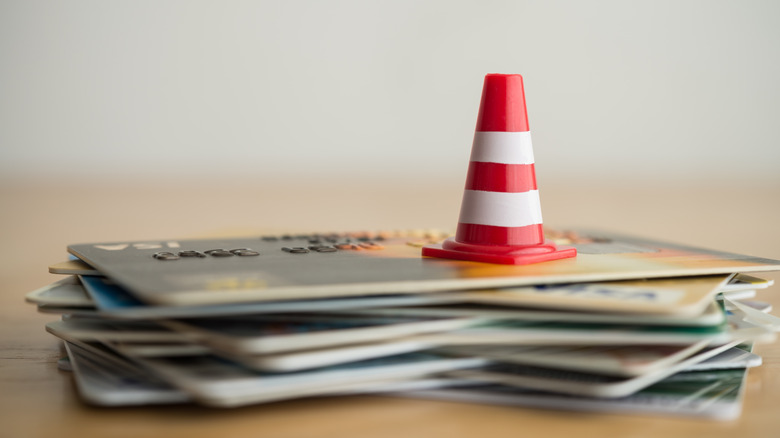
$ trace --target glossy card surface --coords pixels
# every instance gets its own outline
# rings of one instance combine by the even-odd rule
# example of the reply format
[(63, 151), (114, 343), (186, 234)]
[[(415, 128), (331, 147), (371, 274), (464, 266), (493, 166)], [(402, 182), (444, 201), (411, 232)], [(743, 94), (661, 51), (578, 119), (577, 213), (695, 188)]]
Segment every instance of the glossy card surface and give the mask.
[(69, 251), (142, 301), (153, 304), (190, 305), (398, 293), (411, 293), (546, 284), (719, 274), (776, 270), (780, 269), (778, 261), (594, 232), (581, 232), (572, 241), (562, 242), (577, 247), (578, 257), (524, 266), (509, 266), (421, 257), (419, 239), (389, 236), (319, 235), (142, 242), (119, 242), (70, 245)]

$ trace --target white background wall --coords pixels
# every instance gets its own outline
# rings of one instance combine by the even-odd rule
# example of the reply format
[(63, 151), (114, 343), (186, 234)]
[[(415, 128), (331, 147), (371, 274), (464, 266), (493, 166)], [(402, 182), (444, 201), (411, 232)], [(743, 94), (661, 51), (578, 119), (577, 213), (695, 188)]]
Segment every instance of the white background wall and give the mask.
[(0, 1), (0, 174), (5, 177), (142, 178), (167, 176), (212, 178), (234, 172), (253, 176), (370, 174), (382, 179), (460, 176), (465, 172), (484, 73), (523, 73), (538, 170), (548, 179), (569, 177), (620, 179), (751, 179), (778, 184), (780, 105), (780, 1), (381, 1)]

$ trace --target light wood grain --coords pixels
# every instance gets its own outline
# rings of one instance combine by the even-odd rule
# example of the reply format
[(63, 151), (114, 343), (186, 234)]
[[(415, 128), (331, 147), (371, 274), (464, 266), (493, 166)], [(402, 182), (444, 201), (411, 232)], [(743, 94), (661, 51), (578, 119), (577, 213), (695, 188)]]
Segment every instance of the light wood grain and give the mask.
[[(56, 360), (63, 354), (56, 339), (44, 332), (43, 325), (56, 317), (36, 313), (34, 306), (24, 303), (24, 294), (58, 278), (47, 273), (47, 265), (64, 260), (66, 244), (82, 242), (199, 236), (218, 231), (331, 231), (362, 229), (454, 228), (463, 187), (459, 181), (386, 183), (367, 181), (265, 181), (249, 179), (228, 184), (206, 178), (196, 181), (146, 181), (141, 184), (4, 181), (0, 190), (2, 248), (0, 259), (0, 437), (134, 437), (145, 436), (188, 437), (304, 437), (327, 436), (352, 437), (411, 437), (506, 436), (755, 437), (774, 436), (780, 428), (780, 344), (760, 345), (757, 350), (764, 358), (764, 366), (750, 371), (742, 418), (725, 424), (686, 419), (575, 413), (373, 396), (310, 399), (228, 410), (183, 406), (123, 409), (100, 409), (79, 402), (69, 374), (56, 370)], [(682, 183), (673, 184), (544, 184), (540, 182), (545, 225), (595, 227), (753, 255), (780, 259), (780, 183), (757, 185)], [(780, 309), (777, 285), (760, 296)], [(780, 281), (777, 274), (765, 275)]]

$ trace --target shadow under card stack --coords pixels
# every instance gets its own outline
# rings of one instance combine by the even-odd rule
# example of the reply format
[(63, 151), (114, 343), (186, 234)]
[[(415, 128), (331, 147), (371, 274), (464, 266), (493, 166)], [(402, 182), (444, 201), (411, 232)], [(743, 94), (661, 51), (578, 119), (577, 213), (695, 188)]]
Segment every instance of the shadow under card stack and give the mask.
[(746, 373), (761, 362), (751, 345), (774, 340), (780, 321), (759, 297), (773, 283), (751, 275), (756, 272), (780, 270), (779, 261), (703, 249), (600, 231), (543, 229), (522, 80), (519, 75), (487, 75), (485, 81), (462, 206), (455, 235), (436, 231), (318, 232), (297, 234), (133, 242), (119, 241), (69, 245), (70, 260), (49, 266), (57, 281), (26, 296), (41, 312), (61, 316), (45, 328), (64, 341), (69, 356), (60, 360), (60, 368), (72, 370), (78, 393), (89, 404), (112, 406), (191, 403), (224, 408), (314, 396), (341, 396), (367, 393), (568, 410), (731, 419), (739, 415)]

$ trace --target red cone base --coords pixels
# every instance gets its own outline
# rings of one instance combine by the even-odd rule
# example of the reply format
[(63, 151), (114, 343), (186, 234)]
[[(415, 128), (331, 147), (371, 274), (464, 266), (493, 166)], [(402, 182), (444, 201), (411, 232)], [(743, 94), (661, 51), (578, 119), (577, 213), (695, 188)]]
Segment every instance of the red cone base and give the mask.
[(422, 249), (422, 256), (500, 264), (523, 265), (568, 258), (576, 256), (576, 249), (572, 247), (559, 247), (547, 239), (543, 244), (530, 246), (504, 245), (484, 245), (463, 243), (455, 241), (454, 238), (449, 238), (441, 244), (429, 245)]

